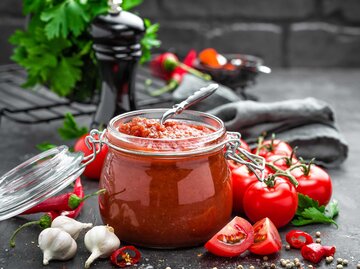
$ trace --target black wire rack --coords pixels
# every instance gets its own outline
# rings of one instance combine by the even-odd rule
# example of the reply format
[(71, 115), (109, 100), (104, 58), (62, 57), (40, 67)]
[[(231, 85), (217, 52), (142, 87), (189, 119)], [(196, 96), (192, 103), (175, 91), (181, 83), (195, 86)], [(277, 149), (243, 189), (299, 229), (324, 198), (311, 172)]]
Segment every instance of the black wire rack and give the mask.
[[(38, 86), (31, 89), (24, 89), (20, 86), (26, 81), (26, 71), (16, 65), (4, 65), (0, 67), (0, 122), (3, 117), (16, 122), (26, 124), (34, 124), (48, 122), (63, 119), (66, 113), (70, 112), (74, 116), (91, 115), (95, 113), (97, 107), (95, 103), (81, 103), (69, 101), (68, 99), (59, 97), (44, 86)], [(136, 78), (137, 104), (137, 108), (143, 108), (154, 107), (168, 103), (172, 103), (169, 95), (165, 95), (165, 97), (157, 98), (150, 97), (148, 93), (151, 89), (160, 87), (164, 85), (163, 81), (152, 79), (148, 68), (140, 67)], [(151, 77), (151, 85), (149, 83)]]

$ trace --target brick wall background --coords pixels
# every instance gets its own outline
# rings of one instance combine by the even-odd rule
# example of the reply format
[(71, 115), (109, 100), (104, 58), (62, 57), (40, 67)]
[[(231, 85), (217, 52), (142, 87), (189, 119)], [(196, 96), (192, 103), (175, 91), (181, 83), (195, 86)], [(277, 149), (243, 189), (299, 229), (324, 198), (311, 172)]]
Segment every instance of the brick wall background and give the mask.
[[(154, 22), (159, 22), (161, 26), (159, 36), (163, 43), (162, 48), (174, 50), (183, 56), (191, 47), (200, 50), (207, 47), (213, 47), (223, 53), (242, 53), (253, 54), (264, 58), (266, 64), (271, 66), (290, 67), (302, 66), (309, 67), (360, 67), (360, 0), (196, 0), (144, 0), (144, 3), (136, 10), (143, 16), (149, 18)], [(24, 25), (24, 19), (21, 13), (21, 0), (1, 0), (0, 5), (0, 49), (0, 63), (8, 63), (11, 48), (7, 41), (8, 36), (16, 29)]]

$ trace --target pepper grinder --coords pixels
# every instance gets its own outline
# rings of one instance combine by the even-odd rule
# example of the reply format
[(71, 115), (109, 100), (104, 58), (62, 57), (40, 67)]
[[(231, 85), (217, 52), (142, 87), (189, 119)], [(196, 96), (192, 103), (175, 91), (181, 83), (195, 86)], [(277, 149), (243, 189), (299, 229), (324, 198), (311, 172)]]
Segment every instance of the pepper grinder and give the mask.
[(135, 75), (137, 63), (141, 55), (141, 47), (140, 40), (145, 32), (145, 28), (144, 21), (135, 14), (122, 10), (120, 6), (123, 1), (117, 0), (109, 0), (109, 10), (107, 14), (96, 17), (92, 23), (90, 28), (90, 32), (94, 42), (93, 47), (98, 63), (101, 80), (102, 80), (100, 101), (92, 123), (93, 126), (106, 126), (110, 119), (121, 113), (136, 109), (135, 96)]

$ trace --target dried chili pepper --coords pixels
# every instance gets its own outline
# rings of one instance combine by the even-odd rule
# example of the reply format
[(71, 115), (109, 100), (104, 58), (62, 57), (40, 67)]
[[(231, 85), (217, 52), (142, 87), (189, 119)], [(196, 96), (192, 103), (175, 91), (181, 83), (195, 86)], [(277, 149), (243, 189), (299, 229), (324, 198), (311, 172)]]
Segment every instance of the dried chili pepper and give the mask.
[(292, 230), (286, 234), (286, 240), (291, 247), (294, 248), (299, 249), (306, 245), (313, 243), (313, 239), (310, 234), (300, 230)]
[(323, 257), (325, 257), (327, 253), (322, 245), (317, 243), (312, 243), (307, 245), (306, 245), (301, 248), (301, 254), (303, 258), (314, 263), (317, 263), (321, 261)]
[(10, 245), (11, 247), (15, 247), (15, 238), (18, 233), (23, 229), (29, 226), (35, 225), (39, 225), (40, 228), (45, 229), (51, 227), (51, 225), (52, 221), (60, 214), (57, 212), (52, 211), (43, 215), (38, 219), (40, 220), (28, 222), (22, 225), (14, 231), (14, 232), (10, 238)]
[[(82, 184), (81, 179), (82, 178), (78, 177), (75, 182), (73, 190), (73, 193), (77, 195), (78, 197), (83, 198), (85, 194), (84, 193), (83, 187)], [(61, 214), (62, 215), (72, 218), (76, 218), (80, 213), (84, 204), (84, 202), (81, 202), (77, 208), (73, 210), (69, 211), (62, 211)]]
[(22, 214), (30, 214), (42, 212), (57, 211), (59, 212), (64, 211), (71, 211), (75, 209), (84, 201), (90, 197), (98, 195), (105, 192), (105, 189), (101, 189), (91, 194), (85, 195), (84, 197), (80, 197), (74, 193), (72, 192), (63, 194), (53, 197), (48, 198), (48, 199), (41, 203), (28, 210), (27, 210)]
[(113, 264), (118, 266), (122, 268), (128, 266), (134, 265), (140, 261), (141, 255), (139, 251), (133, 246), (126, 246), (121, 248), (114, 251), (110, 257), (110, 259)]

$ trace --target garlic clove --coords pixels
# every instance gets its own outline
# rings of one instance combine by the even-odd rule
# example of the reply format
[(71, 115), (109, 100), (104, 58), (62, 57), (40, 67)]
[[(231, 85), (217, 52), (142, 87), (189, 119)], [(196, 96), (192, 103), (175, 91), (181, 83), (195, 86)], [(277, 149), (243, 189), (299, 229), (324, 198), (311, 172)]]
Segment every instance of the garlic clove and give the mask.
[(43, 264), (48, 265), (50, 260), (66, 260), (70, 259), (76, 255), (77, 245), (75, 241), (69, 234), (62, 230), (57, 228), (47, 228), (42, 231), (39, 235), (38, 242), (40, 248), (43, 252)]
[(112, 252), (119, 248), (120, 244), (120, 240), (114, 233), (114, 229), (109, 226), (95, 226), (86, 233), (84, 238), (84, 242), (87, 249), (92, 253), (85, 263), (85, 268), (89, 268), (93, 261), (98, 258), (106, 258), (110, 256)]
[(77, 239), (79, 235), (82, 230), (91, 228), (94, 225), (91, 223), (82, 223), (66, 216), (57, 216), (52, 222), (51, 227), (54, 228), (58, 228), (70, 234), (72, 238)]

